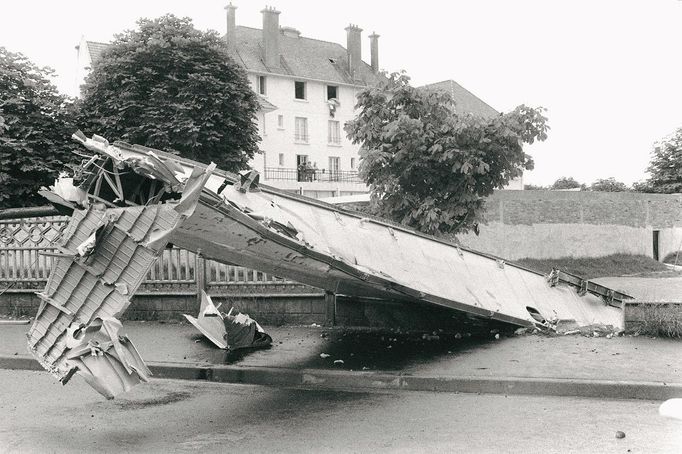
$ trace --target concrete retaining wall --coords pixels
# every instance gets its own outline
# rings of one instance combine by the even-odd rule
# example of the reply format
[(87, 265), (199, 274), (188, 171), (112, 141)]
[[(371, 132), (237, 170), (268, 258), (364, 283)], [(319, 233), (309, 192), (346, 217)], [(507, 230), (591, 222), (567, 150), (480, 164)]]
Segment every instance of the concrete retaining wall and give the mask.
[[(215, 305), (222, 304), (221, 310), (226, 311), (230, 308), (246, 313), (263, 325), (309, 325), (313, 323), (324, 325), (333, 323), (337, 326), (346, 326), (397, 329), (408, 331), (429, 331), (438, 330), (477, 333), (481, 330), (487, 332), (496, 327), (503, 330), (506, 326), (501, 323), (482, 324), (462, 314), (447, 309), (424, 304), (393, 302), (364, 301), (342, 296), (337, 297), (334, 310), (330, 312), (323, 293), (275, 294), (222, 294), (218, 292), (211, 295)], [(196, 315), (200, 309), (196, 294), (190, 292), (162, 293), (147, 292), (134, 296), (130, 306), (123, 316), (123, 320), (146, 320), (181, 321), (183, 313)], [(31, 290), (21, 291), (8, 291), (0, 296), (0, 315), (34, 317), (41, 302)]]
[(512, 260), (524, 258), (596, 257), (618, 253), (639, 254), (653, 257), (654, 241), (654, 231), (658, 232), (659, 260), (678, 250), (682, 244), (682, 195), (553, 191), (497, 191), (487, 201), (486, 225), (481, 225), (479, 237), (472, 233), (458, 237), (465, 246)]
[[(269, 325), (326, 323), (326, 308), (323, 294), (319, 293), (302, 294), (260, 295), (216, 295), (211, 298), (216, 304), (223, 303), (221, 309), (227, 311), (231, 306), (237, 311), (247, 313), (260, 323)], [(147, 293), (134, 296), (130, 306), (121, 318), (125, 320), (184, 320), (181, 314), (186, 313), (196, 316), (199, 310), (199, 303), (195, 294), (188, 293), (180, 294)], [(41, 302), (32, 291), (8, 291), (0, 296), (0, 315), (34, 317)]]

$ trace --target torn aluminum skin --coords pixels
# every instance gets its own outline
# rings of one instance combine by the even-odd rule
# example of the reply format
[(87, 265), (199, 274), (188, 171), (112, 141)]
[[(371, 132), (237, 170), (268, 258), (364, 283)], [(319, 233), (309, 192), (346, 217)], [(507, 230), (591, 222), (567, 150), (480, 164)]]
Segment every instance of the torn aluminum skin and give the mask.
[[(129, 340), (118, 336), (117, 330), (106, 329), (99, 335), (100, 339), (107, 336), (114, 347), (123, 345), (130, 354), (122, 354), (123, 350), (115, 348), (116, 355), (105, 349), (92, 349), (92, 357), (103, 353), (113, 369), (93, 368), (82, 348), (74, 343), (78, 336), (105, 321), (105, 326), (116, 326), (118, 318), (130, 304), (130, 299), (167, 243), (171, 234), (195, 209), (203, 187), (214, 167), (198, 168), (192, 173), (173, 180), (167, 177), (168, 167), (150, 159), (153, 168), (143, 162), (144, 180), (153, 176), (158, 191), (152, 195), (159, 201), (148, 206), (131, 204), (118, 207), (110, 200), (99, 196), (103, 180), (120, 179), (117, 173), (99, 166), (99, 171), (86, 180), (82, 199), (75, 201), (77, 207), (63, 237), (48, 281), (45, 290), (37, 295), (42, 301), (34, 322), (28, 333), (28, 348), (44, 368), (64, 383), (76, 372), (81, 373), (93, 387), (107, 397), (127, 389), (136, 381), (110, 370), (123, 370), (127, 372), (134, 368), (139, 379), (144, 380), (149, 373), (141, 359), (130, 362), (126, 358), (139, 358)], [(168, 178), (173, 185), (164, 183), (156, 184), (156, 178)], [(114, 170), (120, 161), (108, 156)], [(116, 192), (122, 192), (124, 186), (118, 181), (111, 185), (120, 188)]]
[(213, 343), (221, 349), (227, 349), (226, 331), (222, 316), (209, 297), (203, 290), (201, 296), (201, 307), (197, 318), (187, 314), (183, 314), (185, 318)]
[[(77, 206), (58, 261), (42, 297), (44, 304), (29, 335), (29, 346), (40, 362), (61, 379), (77, 366), (68, 361), (64, 338), (71, 323), (87, 326), (97, 317), (117, 317), (128, 306), (130, 297), (167, 241), (221, 262), (241, 265), (341, 294), (356, 297), (431, 304), (446, 307), (465, 317), (496, 320), (519, 326), (545, 325), (555, 321), (573, 321), (578, 327), (596, 324), (623, 328), (622, 302), (629, 296), (563, 272), (553, 272), (549, 277), (497, 258), (405, 228), (345, 211), (326, 203), (258, 184), (258, 174), (252, 171), (239, 177), (165, 152), (119, 142), (112, 145), (98, 135), (90, 139), (78, 132), (74, 137), (94, 154), (77, 170), (78, 191), (63, 183), (50, 196), (50, 201), (67, 209)], [(84, 247), (82, 256), (75, 252), (103, 224), (104, 233), (91, 251)]]
[(77, 330), (69, 329), (67, 344), (69, 351), (67, 358), (75, 367), (71, 370), (76, 371), (95, 389), (107, 398), (111, 399), (118, 394), (127, 391), (140, 382), (147, 382), (151, 373), (135, 348), (128, 338), (118, 334), (122, 324), (115, 318), (97, 318), (86, 328)]
[(239, 313), (235, 316), (231, 315), (232, 309), (226, 315), (221, 313), (206, 293), (202, 291), (201, 307), (197, 318), (183, 313), (184, 317), (215, 345), (222, 349), (235, 350), (245, 348), (262, 348), (271, 345), (272, 339), (257, 322), (245, 314)]

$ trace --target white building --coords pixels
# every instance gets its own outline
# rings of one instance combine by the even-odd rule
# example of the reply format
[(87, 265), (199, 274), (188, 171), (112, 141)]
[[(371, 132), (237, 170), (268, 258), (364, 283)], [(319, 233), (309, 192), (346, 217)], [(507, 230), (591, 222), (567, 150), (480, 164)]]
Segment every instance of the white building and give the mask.
[(277, 109), (269, 111), (260, 110), (259, 125), (262, 140), (260, 147), (263, 153), (254, 160), (254, 165), (266, 183), (283, 189), (292, 190), (314, 197), (342, 196), (367, 192), (367, 186), (357, 178), (358, 147), (347, 140), (343, 125), (355, 116), (354, 107), (357, 95), (361, 90), (379, 83), (382, 77), (378, 73), (378, 34), (369, 35), (372, 65), (361, 61), (362, 30), (353, 24), (347, 27), (347, 48), (335, 43), (303, 37), (299, 31), (279, 25), (280, 12), (270, 8), (262, 9), (263, 21), (262, 30), (236, 25), (236, 7), (228, 4), (226, 41), (232, 55), (246, 70), (253, 89)]

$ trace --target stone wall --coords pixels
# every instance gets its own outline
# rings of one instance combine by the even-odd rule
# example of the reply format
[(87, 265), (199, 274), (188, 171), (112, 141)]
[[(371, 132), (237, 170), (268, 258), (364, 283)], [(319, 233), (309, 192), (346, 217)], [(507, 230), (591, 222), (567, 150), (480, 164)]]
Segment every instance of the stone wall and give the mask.
[(658, 231), (659, 245), (659, 259), (678, 250), (682, 242), (682, 195), (557, 191), (497, 191), (487, 201), (486, 224), (480, 226), (479, 236), (472, 233), (459, 236), (462, 243), (468, 247), (512, 260), (523, 258), (594, 257), (620, 253), (653, 256), (654, 231)]

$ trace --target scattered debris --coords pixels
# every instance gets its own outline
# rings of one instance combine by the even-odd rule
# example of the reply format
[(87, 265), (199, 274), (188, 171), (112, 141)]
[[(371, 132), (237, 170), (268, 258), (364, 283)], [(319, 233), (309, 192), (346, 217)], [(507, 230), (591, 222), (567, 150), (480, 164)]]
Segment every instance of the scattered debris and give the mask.
[(336, 364), (344, 364), (344, 361), (340, 359), (336, 360), (335, 359), (333, 363)]
[(319, 356), (323, 359), (329, 358), (331, 355), (325, 353), (321, 353)]
[(198, 317), (196, 318), (186, 314), (183, 314), (185, 318), (201, 332), (204, 336), (221, 349), (227, 349), (228, 345), (226, 339), (227, 333), (223, 319), (219, 312), (208, 295), (202, 291), (201, 305)]
[(233, 308), (226, 314), (220, 312), (206, 293), (202, 290), (202, 301), (198, 319), (183, 313), (186, 319), (191, 323), (219, 348), (231, 350), (246, 348), (263, 348), (272, 344), (272, 339), (257, 322), (245, 314), (239, 313), (235, 316), (231, 315)]
[(272, 339), (255, 320), (252, 319), (246, 314), (239, 313), (235, 316), (227, 314), (223, 314), (224, 325), (227, 332), (226, 336), (227, 344), (229, 350), (234, 350), (246, 348), (263, 348), (272, 345)]

